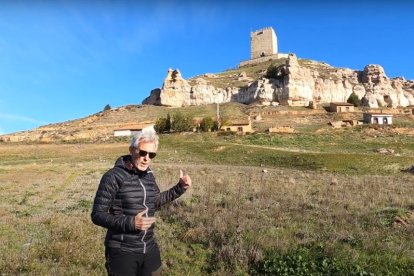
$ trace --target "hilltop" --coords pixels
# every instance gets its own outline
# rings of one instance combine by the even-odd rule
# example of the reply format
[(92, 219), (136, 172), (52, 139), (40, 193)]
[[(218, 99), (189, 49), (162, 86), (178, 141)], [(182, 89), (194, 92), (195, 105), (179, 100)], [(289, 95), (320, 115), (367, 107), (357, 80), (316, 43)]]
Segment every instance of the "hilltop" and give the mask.
[(350, 96), (358, 97), (362, 105), (370, 108), (389, 107), (396, 108), (414, 105), (414, 81), (407, 81), (402, 77), (390, 79), (386, 75), (383, 67), (375, 64), (367, 64), (363, 70), (355, 70), (347, 68), (336, 68), (325, 63), (304, 59), (298, 59), (294, 53), (278, 53), (277, 37), (272, 27), (266, 27), (250, 33), (251, 51), (251, 60), (242, 61), (236, 69), (227, 70), (227, 72), (216, 74), (206, 74), (185, 80), (178, 69), (174, 70), (169, 69), (162, 87), (152, 90), (150, 96), (142, 102), (148, 104), (179, 107), (191, 105), (203, 105), (213, 103), (237, 102), (247, 104), (298, 106), (314, 106), (338, 102), (346, 102)]
[(337, 68), (323, 62), (297, 58), (293, 53), (283, 57), (276, 55), (257, 59), (233, 69), (218, 74), (206, 74), (194, 77), (187, 80), (183, 78), (180, 71), (170, 69), (161, 88), (153, 89), (150, 96), (142, 102), (148, 104), (178, 107), (193, 105), (203, 105), (213, 103), (237, 102), (247, 104), (269, 105), (300, 106), (304, 107), (329, 104), (331, 102), (346, 102), (350, 95), (354, 94), (360, 99), (363, 106), (371, 108), (391, 107), (392, 108), (405, 107), (414, 105), (414, 81), (406, 80), (402, 77), (388, 78), (382, 66), (373, 64), (366, 65), (362, 70), (355, 70), (347, 68)]

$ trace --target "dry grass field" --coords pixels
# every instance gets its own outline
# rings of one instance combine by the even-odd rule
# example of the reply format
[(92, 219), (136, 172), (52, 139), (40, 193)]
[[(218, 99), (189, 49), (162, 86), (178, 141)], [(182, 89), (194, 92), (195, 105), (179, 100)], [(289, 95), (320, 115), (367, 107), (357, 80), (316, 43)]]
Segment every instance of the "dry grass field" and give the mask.
[[(157, 215), (157, 238), (161, 248), (165, 275), (342, 275), (414, 275), (414, 195), (413, 175), (399, 170), (414, 163), (413, 144), (410, 137), (393, 136), (389, 135), (359, 138), (365, 130), (357, 132), (312, 136), (289, 135), (233, 137), (212, 134), (162, 135), (160, 151), (152, 166), (162, 190), (177, 182), (180, 168), (192, 176), (194, 185), (180, 200), (163, 208)], [(2, 197), (0, 210), (0, 275), (104, 275), (103, 240), (105, 231), (90, 222), (90, 212), (94, 195), (102, 173), (111, 167), (118, 156), (127, 152), (128, 141), (119, 141), (111, 143), (51, 144), (20, 144), (0, 143), (0, 188)], [(392, 156), (382, 156), (371, 149), (392, 146), (397, 152)], [(368, 143), (362, 147), (351, 142), (362, 138)]]

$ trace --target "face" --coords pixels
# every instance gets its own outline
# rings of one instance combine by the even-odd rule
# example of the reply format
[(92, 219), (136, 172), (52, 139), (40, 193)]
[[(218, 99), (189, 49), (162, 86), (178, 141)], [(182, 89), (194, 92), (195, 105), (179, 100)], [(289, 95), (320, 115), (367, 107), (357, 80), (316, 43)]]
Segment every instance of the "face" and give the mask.
[[(156, 153), (156, 146), (154, 142), (140, 142), (138, 148), (136, 148), (130, 147), (130, 152), (132, 159), (133, 164), (134, 163), (135, 167), (139, 169), (141, 171), (145, 171), (148, 167), (150, 165), (151, 161), (150, 154), (152, 157), (153, 153)], [(143, 155), (144, 151), (148, 154)]]

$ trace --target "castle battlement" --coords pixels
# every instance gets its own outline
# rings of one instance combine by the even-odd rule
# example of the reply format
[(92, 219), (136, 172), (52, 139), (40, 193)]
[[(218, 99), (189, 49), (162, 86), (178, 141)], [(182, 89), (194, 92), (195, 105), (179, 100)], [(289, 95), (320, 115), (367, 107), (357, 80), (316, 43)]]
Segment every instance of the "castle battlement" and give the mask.
[(271, 27), (266, 27), (262, 28), (258, 30), (251, 32), (252, 33), (262, 32), (266, 30), (273, 30), (273, 28)]

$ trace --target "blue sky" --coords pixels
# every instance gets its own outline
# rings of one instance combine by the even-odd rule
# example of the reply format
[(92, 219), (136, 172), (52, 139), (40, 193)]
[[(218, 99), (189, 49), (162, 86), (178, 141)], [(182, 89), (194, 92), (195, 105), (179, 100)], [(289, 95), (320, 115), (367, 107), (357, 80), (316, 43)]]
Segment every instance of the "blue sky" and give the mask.
[(362, 70), (366, 64), (379, 64), (383, 66), (388, 77), (402, 76), (414, 81), (414, 15), (414, 3), (400, 0), (390, 1), (316, 1), (206, 1), (122, 1), (38, 1), (0, 0), (0, 134), (32, 129), (49, 123), (61, 122), (88, 116), (102, 110), (106, 104), (115, 107), (131, 104), (140, 104), (150, 93), (152, 89), (161, 87), (168, 68), (179, 69), (185, 79), (205, 73), (213, 73), (236, 67), (240, 61), (250, 59), (250, 32), (269, 26), (275, 29), (278, 39), (279, 53), (295, 53), (298, 57), (327, 62), (333, 66)]

